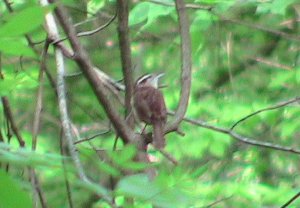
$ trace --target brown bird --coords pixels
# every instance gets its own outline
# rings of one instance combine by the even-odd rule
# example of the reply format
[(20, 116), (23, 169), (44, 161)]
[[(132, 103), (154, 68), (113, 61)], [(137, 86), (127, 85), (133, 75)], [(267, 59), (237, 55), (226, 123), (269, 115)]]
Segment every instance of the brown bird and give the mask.
[(164, 132), (164, 128), (166, 123), (167, 117), (167, 112), (163, 95), (158, 89), (158, 82), (159, 78), (165, 74), (160, 74), (156, 75), (152, 74), (148, 74), (141, 77), (136, 81), (133, 100), (134, 104), (135, 113), (139, 120), (145, 122), (145, 123), (153, 126), (153, 146), (158, 149), (162, 149), (165, 145)]

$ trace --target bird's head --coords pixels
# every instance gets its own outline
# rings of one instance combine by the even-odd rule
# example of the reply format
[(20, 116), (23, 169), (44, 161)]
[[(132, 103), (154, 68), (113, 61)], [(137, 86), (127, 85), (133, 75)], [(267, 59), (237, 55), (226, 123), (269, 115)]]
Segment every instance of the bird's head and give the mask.
[(137, 79), (136, 83), (136, 87), (145, 86), (149, 86), (153, 87), (157, 89), (158, 88), (158, 84), (159, 80), (163, 75), (164, 77), (164, 73), (159, 73), (161, 74), (147, 74), (142, 76), (138, 79)]

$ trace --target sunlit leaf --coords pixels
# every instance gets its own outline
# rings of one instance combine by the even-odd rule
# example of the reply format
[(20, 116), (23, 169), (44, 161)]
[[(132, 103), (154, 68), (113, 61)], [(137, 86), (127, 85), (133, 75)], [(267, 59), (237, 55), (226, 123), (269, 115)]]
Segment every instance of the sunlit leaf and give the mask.
[(0, 52), (4, 54), (18, 56), (22, 56), (36, 58), (36, 56), (33, 50), (29, 47), (28, 46), (24, 39), (19, 39), (5, 38), (1, 38), (0, 36)]
[(25, 9), (19, 12), (14, 13), (10, 19), (4, 24), (0, 27), (0, 37), (9, 37), (23, 35), (30, 32), (35, 29), (42, 24), (44, 20), (44, 16), (46, 9), (39, 6), (33, 6)]
[(21, 189), (20, 185), (15, 181), (6, 173), (1, 169), (0, 170), (0, 207), (3, 208), (20, 208), (18, 207), (27, 208), (31, 208), (32, 206), (32, 201), (29, 194), (32, 191), (26, 191)]

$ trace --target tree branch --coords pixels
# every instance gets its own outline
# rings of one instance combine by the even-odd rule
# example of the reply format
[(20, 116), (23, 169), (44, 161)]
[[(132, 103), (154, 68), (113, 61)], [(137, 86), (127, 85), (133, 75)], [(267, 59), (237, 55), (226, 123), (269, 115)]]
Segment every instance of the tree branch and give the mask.
[[(129, 35), (128, 18), (129, 14), (128, 7), (128, 1), (126, 0), (117, 0), (117, 5), (118, 11), (117, 9), (118, 19), (118, 30), (119, 44), (121, 56), (122, 70), (124, 79), (125, 87), (125, 100), (126, 114), (128, 115), (131, 111), (132, 106), (131, 105), (131, 100), (133, 92), (133, 78), (132, 67), (131, 58), (130, 39)], [(132, 126), (134, 121), (131, 119), (129, 119), (129, 125)]]
[[(58, 2), (55, 11), (56, 15), (69, 40), (73, 50), (75, 52), (74, 59), (85, 76), (89, 82), (96, 95), (99, 102), (104, 108), (105, 111), (112, 123), (119, 136), (123, 139), (124, 143), (127, 143), (134, 140), (135, 136), (123, 119), (121, 119), (117, 112), (113, 107), (113, 106), (109, 100), (102, 81), (98, 78), (92, 64), (90, 59), (87, 53), (80, 43), (76, 35), (76, 32), (70, 21), (70, 19), (62, 5)], [(54, 2), (54, 0), (49, 1), (52, 2)]]
[[(73, 138), (71, 128), (70, 122), (68, 114), (66, 96), (65, 91), (64, 74), (65, 72), (63, 55), (60, 48), (55, 48), (55, 56), (57, 68), (57, 90), (58, 100), (62, 126), (65, 137), (66, 138), (71, 157), (75, 165), (78, 172), (79, 176), (82, 181), (89, 182), (89, 180), (86, 175), (84, 171), (83, 167), (80, 161), (78, 153), (73, 142)], [(49, 33), (56, 38), (60, 37), (59, 36), (58, 30), (53, 16), (51, 13), (48, 13), (45, 18), (46, 18), (46, 22), (48, 30)], [(41, 4), (44, 6), (48, 5), (48, 4), (47, 0), (40, 0)]]
[(10, 124), (13, 131), (18, 141), (20, 146), (23, 147), (25, 146), (25, 142), (22, 137), (14, 120), (14, 119), (10, 106), (8, 99), (6, 96), (2, 96), (4, 97), (1, 97), (2, 102), (5, 115)]
[(300, 197), (300, 192), (299, 192), (295, 195), (287, 202), (282, 206), (279, 208), (286, 208), (287, 207), (294, 201), (298, 198)]
[[(112, 18), (107, 21), (109, 22), (107, 22), (103, 25), (102, 25), (97, 28), (93, 30), (81, 32), (78, 33), (77, 36), (78, 37), (90, 36), (96, 33), (101, 31), (110, 25), (115, 19), (117, 15), (116, 13)], [(66, 37), (56, 40), (53, 41), (53, 44), (56, 44), (65, 40), (67, 40), (67, 37)], [(75, 27), (78, 25), (76, 24), (73, 26)]]
[[(294, 149), (291, 147), (285, 147), (280, 145), (274, 144), (268, 142), (264, 142), (258, 141), (254, 139), (247, 137), (241, 135), (229, 129), (227, 129), (220, 127), (214, 126), (206, 123), (206, 122), (185, 117), (183, 120), (194, 125), (198, 126), (218, 132), (229, 135), (231, 137), (239, 141), (250, 145), (262, 147), (266, 148), (273, 149), (285, 152), (288, 152), (296, 154), (300, 154), (300, 150), (296, 149)], [(176, 115), (172, 112), (169, 112), (170, 115)]]
[(298, 98), (294, 98), (287, 101), (276, 104), (276, 105), (261, 109), (254, 112), (242, 118), (241, 119), (234, 123), (230, 129), (231, 130), (233, 130), (237, 125), (251, 117), (258, 114), (262, 112), (273, 110), (283, 107), (295, 102), (299, 102), (300, 101), (300, 97), (296, 97)]
[[(206, 5), (194, 4), (184, 4), (185, 8), (190, 9), (206, 10), (210, 11), (214, 8), (211, 6)], [(161, 5), (166, 6), (172, 7), (176, 5), (173, 3), (166, 2), (153, 0), (146, 0), (146, 2), (150, 2), (152, 3)]]
[(181, 69), (181, 88), (179, 104), (176, 110), (175, 115), (175, 119), (169, 123), (169, 124), (166, 128), (166, 132), (173, 131), (177, 129), (184, 116), (187, 109), (189, 100), (191, 84), (191, 69), (192, 65), (191, 50), (191, 44), (189, 32), (189, 23), (184, 4), (183, 0), (176, 0), (176, 8), (178, 16), (179, 22), (179, 26), (181, 41), (181, 60), (182, 64)]

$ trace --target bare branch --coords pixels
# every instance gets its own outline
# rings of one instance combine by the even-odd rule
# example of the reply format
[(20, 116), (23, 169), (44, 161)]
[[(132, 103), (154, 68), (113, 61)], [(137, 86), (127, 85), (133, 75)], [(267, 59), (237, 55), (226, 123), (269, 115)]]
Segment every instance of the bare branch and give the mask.
[(181, 60), (182, 64), (181, 69), (181, 88), (179, 105), (178, 106), (175, 113), (174, 119), (166, 128), (166, 132), (168, 132), (176, 130), (184, 117), (185, 113), (187, 109), (189, 100), (191, 84), (191, 69), (192, 65), (191, 56), (191, 44), (189, 32), (189, 23), (184, 4), (183, 0), (176, 0), (176, 8), (178, 16), (179, 22), (179, 26), (181, 41)]
[(278, 63), (273, 62), (269, 60), (259, 57), (255, 57), (253, 58), (249, 58), (256, 61), (260, 63), (262, 63), (269, 66), (278, 68), (286, 70), (293, 70), (293, 67), (286, 65), (285, 65)]
[(226, 197), (216, 200), (216, 201), (211, 203), (211, 204), (204, 206), (200, 207), (203, 208), (209, 208), (213, 207), (218, 204), (224, 201), (228, 200), (234, 196), (228, 196), (230, 197)]
[[(32, 150), (34, 151), (36, 150), (37, 142), (37, 136), (39, 131), (41, 114), (43, 102), (43, 93), (44, 75), (46, 64), (46, 58), (49, 45), (50, 41), (49, 43), (48, 38), (45, 43), (44, 48), (42, 52), (42, 56), (40, 65), (39, 80), (39, 85), (37, 95), (36, 107), (35, 110), (32, 131)], [(39, 180), (35, 171), (34, 168), (29, 168), (32, 186), (36, 192), (34, 192), (34, 198), (36, 198), (36, 194), (38, 194), (41, 204), (42, 207), (44, 208), (48, 207), (46, 202), (45, 197), (42, 192)], [(35, 203), (35, 207), (37, 207), (37, 203)]]
[[(293, 147), (287, 147), (267, 142), (263, 142), (247, 137), (241, 135), (229, 129), (227, 129), (220, 127), (214, 126), (206, 123), (206, 122), (185, 117), (183, 120), (194, 125), (198, 126), (218, 132), (225, 134), (226, 134), (239, 141), (250, 145), (262, 147), (266, 148), (273, 149), (285, 152), (288, 152), (296, 154), (300, 154), (300, 150), (292, 148)], [(176, 115), (172, 112), (169, 112), (170, 115)]]
[(32, 150), (35, 150), (36, 148), (37, 141), (37, 137), (40, 126), (40, 117), (42, 109), (43, 101), (43, 91), (44, 75), (46, 64), (46, 58), (49, 45), (49, 41), (47, 40), (46, 40), (42, 54), (41, 62), (40, 64), (39, 81), (39, 85), (37, 94), (37, 98), (35, 111), (33, 123), (32, 134)]
[(75, 141), (74, 144), (80, 144), (80, 143), (92, 140), (97, 137), (101, 135), (103, 135), (108, 133), (112, 130), (110, 129), (107, 130), (99, 133), (98, 133), (90, 137), (83, 139)]
[[(209, 11), (213, 9), (213, 7), (211, 6), (206, 5), (194, 4), (185, 4), (185, 8), (190, 9), (205, 10), (209, 10)], [(176, 5), (173, 3), (159, 1), (153, 0), (146, 0), (146, 2), (150, 2), (152, 3), (161, 5), (166, 6), (170, 6), (172, 7)]]
[(300, 101), (300, 97), (296, 97), (298, 98), (294, 98), (287, 101), (276, 104), (276, 105), (261, 109), (254, 112), (242, 118), (233, 124), (231, 128), (229, 129), (232, 130), (237, 126), (237, 125), (251, 117), (258, 114), (262, 112), (273, 110), (286, 106), (292, 103), (298, 102)]
[[(63, 172), (64, 174), (64, 178), (67, 194), (67, 195), (69, 206), (71, 208), (75, 207), (73, 205), (72, 194), (70, 185), (67, 175), (67, 171), (65, 159), (66, 158), (62, 157), (61, 161), (62, 161)], [(60, 134), (61, 135), (60, 138), (60, 147), (61, 155), (64, 156), (66, 155), (65, 152), (65, 148), (63, 143), (64, 143), (63, 141), (62, 130)]]
[(300, 192), (299, 192), (295, 195), (287, 202), (282, 206), (279, 208), (286, 208), (287, 207), (294, 201), (298, 198), (300, 197)]
[[(119, 44), (121, 56), (122, 66), (122, 70), (124, 79), (125, 87), (125, 100), (126, 114), (129, 114), (131, 111), (131, 100), (133, 92), (133, 78), (132, 67), (131, 58), (130, 39), (129, 35), (128, 18), (129, 14), (128, 3), (130, 1), (124, 0), (117, 0), (118, 16), (118, 30)], [(132, 126), (133, 124), (133, 119), (129, 119), (129, 125)]]
[[(65, 10), (60, 3), (58, 3), (55, 12), (58, 19), (65, 32), (67, 35), (71, 45), (76, 54), (74, 55), (74, 59), (77, 63), (79, 67), (83, 72), (93, 89), (96, 95), (99, 102), (104, 108), (104, 109), (112, 123), (119, 136), (123, 139), (124, 143), (127, 143), (134, 140), (135, 136), (132, 130), (128, 126), (123, 119), (121, 119), (117, 112), (113, 107), (113, 106), (109, 100), (103, 83), (97, 76), (93, 66), (89, 57), (86, 51), (82, 46), (79, 41), (76, 35), (76, 32), (70, 21), (70, 19)], [(52, 3), (55, 0), (51, 0)]]
[(2, 96), (4, 97), (1, 97), (2, 102), (5, 115), (10, 124), (13, 131), (18, 141), (20, 146), (23, 147), (25, 146), (25, 142), (22, 137), (14, 120), (14, 119), (10, 106), (8, 99), (6, 96)]
[(169, 153), (164, 150), (160, 149), (159, 152), (171, 162), (173, 163), (173, 165), (177, 166), (178, 165), (178, 161)]
[[(81, 32), (77, 33), (77, 37), (92, 36), (90, 35), (96, 34), (96, 33), (101, 31), (110, 25), (115, 19), (117, 15), (116, 13), (112, 18), (107, 21), (109, 22), (107, 22), (103, 25), (102, 25), (99, 27), (93, 30)], [(66, 37), (56, 40), (53, 41), (53, 44), (56, 44), (65, 40), (67, 40), (67, 37)], [(75, 28), (77, 24), (75, 24), (74, 26)]]

